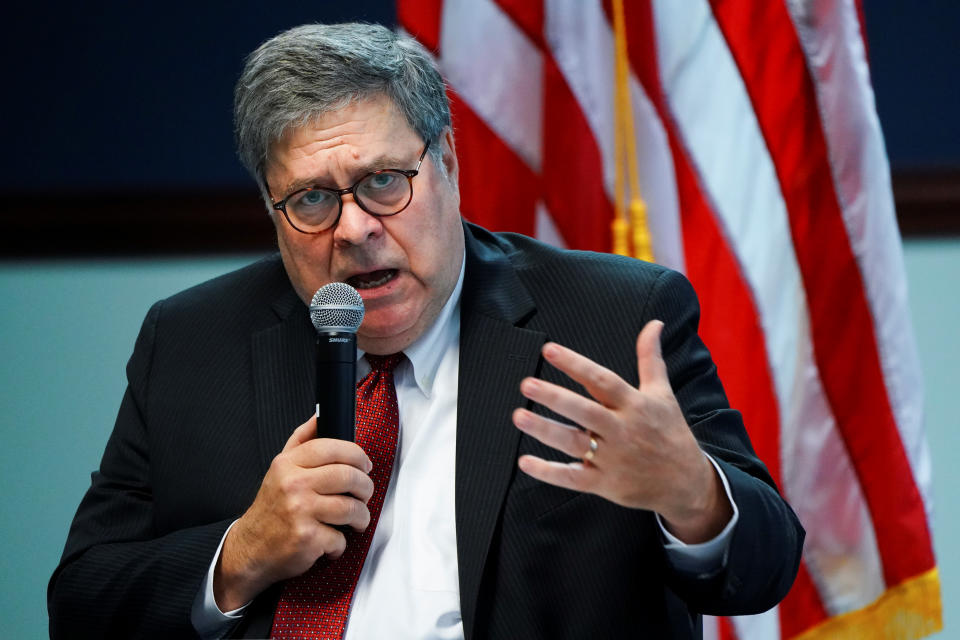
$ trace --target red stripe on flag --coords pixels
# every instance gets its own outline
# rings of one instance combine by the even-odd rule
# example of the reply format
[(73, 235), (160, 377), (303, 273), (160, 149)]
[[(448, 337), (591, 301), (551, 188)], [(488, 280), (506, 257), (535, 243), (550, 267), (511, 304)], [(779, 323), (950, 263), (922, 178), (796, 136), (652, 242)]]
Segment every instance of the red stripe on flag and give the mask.
[(686, 158), (676, 159), (677, 155), (685, 153), (674, 135), (670, 135), (680, 198), (687, 272), (699, 295), (702, 308), (701, 335), (710, 349), (732, 406), (741, 411), (754, 447), (777, 483), (781, 484), (780, 463), (779, 412), (766, 347), (765, 338), (751, 290), (716, 219), (699, 190), (696, 177)]
[(545, 52), (543, 68), (544, 96), (542, 168), (543, 191), (542, 198), (568, 247), (596, 251), (609, 251), (611, 246), (610, 224), (613, 218), (613, 208), (604, 188), (603, 162), (598, 145), (579, 104), (549, 52)]
[(546, 46), (543, 33), (544, 11), (542, 0), (494, 0), (498, 5), (541, 51), (546, 51)]
[(736, 632), (731, 621), (726, 618), (718, 618), (717, 622), (718, 640), (738, 640)]
[[(764, 460), (777, 484), (782, 486), (780, 458), (780, 426), (778, 405), (766, 347), (765, 335), (759, 323), (759, 314), (749, 286), (718, 222), (718, 217), (709, 204), (676, 124), (669, 114), (658, 71), (656, 41), (650, 5), (630, 3), (625, 9), (628, 38), (628, 53), (632, 68), (648, 94), (668, 134), (673, 158), (681, 210), (687, 272), (701, 299), (702, 313), (700, 333), (712, 353), (732, 405), (741, 411), (757, 453)], [(781, 607), (781, 626), (809, 628), (828, 617), (815, 586), (801, 564), (800, 575)], [(735, 638), (732, 627), (727, 620), (720, 619), (720, 637)]]
[(408, 32), (425, 46), (435, 52), (439, 50), (443, 0), (397, 0), (396, 6), (398, 23)]
[(466, 218), (490, 229), (517, 232), (532, 236), (535, 231), (535, 207), (540, 187), (539, 177), (513, 152), (455, 92), (449, 91), (460, 170), (459, 177), (462, 213)]
[(812, 628), (830, 616), (824, 607), (817, 588), (813, 582), (805, 564), (801, 562), (794, 584), (787, 596), (779, 605), (781, 637), (787, 639), (794, 637), (807, 630)]
[(827, 149), (819, 117), (814, 87), (806, 68), (803, 52), (783, 2), (745, 2), (741, 0), (711, 1), (714, 13), (744, 80), (776, 170), (789, 215), (793, 241), (808, 300), (814, 353), (828, 401), (859, 477), (872, 517), (887, 584), (893, 586), (934, 566), (931, 542), (923, 506), (892, 414), (879, 359), (873, 323), (861, 275), (851, 249), (832, 180)]
[(528, 0), (496, 0), (498, 4), (514, 22), (540, 49), (543, 55), (543, 110), (541, 168), (541, 197), (553, 221), (568, 247), (596, 251), (610, 251), (610, 223), (613, 218), (613, 209), (604, 187), (604, 162), (596, 140), (581, 107), (546, 45), (543, 35), (543, 2)]

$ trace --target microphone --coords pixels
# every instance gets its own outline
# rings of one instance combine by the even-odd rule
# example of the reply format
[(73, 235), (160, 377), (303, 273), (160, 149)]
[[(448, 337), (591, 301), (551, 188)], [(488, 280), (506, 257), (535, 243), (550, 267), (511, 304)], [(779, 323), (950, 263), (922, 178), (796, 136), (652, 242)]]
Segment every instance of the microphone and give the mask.
[[(353, 441), (355, 432), (356, 378), (356, 362), (357, 356), (356, 333), (364, 317), (364, 306), (362, 298), (354, 288), (342, 282), (333, 282), (322, 287), (314, 294), (309, 308), (312, 322), (317, 332), (316, 355), (316, 409), (318, 437), (324, 436)], [(323, 423), (321, 426), (321, 411), (323, 411)]]

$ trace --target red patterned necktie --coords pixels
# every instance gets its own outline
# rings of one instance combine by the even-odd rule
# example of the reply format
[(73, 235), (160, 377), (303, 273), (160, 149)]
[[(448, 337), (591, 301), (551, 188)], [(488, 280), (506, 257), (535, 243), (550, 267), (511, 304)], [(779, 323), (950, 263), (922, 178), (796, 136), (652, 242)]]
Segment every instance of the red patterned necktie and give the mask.
[(367, 505), (370, 512), (370, 524), (364, 532), (358, 532), (348, 529), (346, 535), (347, 542), (344, 554), (336, 560), (321, 559), (307, 572), (286, 582), (274, 616), (271, 637), (279, 639), (307, 638), (340, 639), (343, 635), (354, 591), (378, 521), (392, 470), (397, 445), (399, 418), (396, 393), (393, 381), (393, 370), (404, 356), (400, 354), (381, 356), (366, 354), (372, 370), (357, 385), (356, 443), (366, 452), (373, 465), (370, 476), (374, 484), (374, 492)]

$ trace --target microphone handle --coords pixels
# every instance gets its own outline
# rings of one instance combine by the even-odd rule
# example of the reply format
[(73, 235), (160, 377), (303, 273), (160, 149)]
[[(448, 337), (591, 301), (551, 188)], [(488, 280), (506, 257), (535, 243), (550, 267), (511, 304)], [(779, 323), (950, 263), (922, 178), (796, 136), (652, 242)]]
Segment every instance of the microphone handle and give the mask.
[(317, 334), (316, 414), (317, 418), (317, 436), (334, 438), (351, 441), (355, 440), (356, 368), (356, 335), (352, 332), (324, 331)]

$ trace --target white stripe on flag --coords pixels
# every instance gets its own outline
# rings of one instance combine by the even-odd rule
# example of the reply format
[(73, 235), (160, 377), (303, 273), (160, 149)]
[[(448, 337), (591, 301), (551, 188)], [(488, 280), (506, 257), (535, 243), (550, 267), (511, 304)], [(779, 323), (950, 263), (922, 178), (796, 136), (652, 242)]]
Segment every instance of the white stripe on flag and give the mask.
[(536, 238), (557, 247), (566, 248), (566, 244), (563, 238), (555, 224), (552, 217), (542, 201), (538, 201), (536, 205), (535, 234)]
[[(614, 190), (614, 63), (613, 34), (599, 0), (544, 0), (545, 32), (548, 46), (590, 126), (603, 158), (605, 188), (612, 201)], [(635, 133), (638, 155), (640, 189), (648, 209), (648, 223), (652, 237), (657, 262), (680, 271), (685, 270), (677, 191), (672, 157), (666, 133), (648, 97), (635, 77), (630, 74), (630, 89), (635, 121)]]
[[(809, 312), (795, 254), (785, 205), (774, 168), (742, 80), (710, 8), (704, 0), (682, 3), (660, 0), (653, 4), (663, 88), (688, 148), (755, 299), (766, 341), (781, 419), (782, 488), (803, 522), (816, 523), (809, 531), (805, 559), (828, 609), (833, 610), (858, 602), (866, 603), (883, 589), (881, 565), (865, 500), (823, 391), (813, 355), (809, 330)], [(837, 520), (833, 511), (839, 501), (856, 516)], [(860, 587), (850, 593), (851, 567)], [(730, 161), (731, 150), (736, 150), (738, 162)]]
[[(542, 149), (543, 81), (542, 56), (539, 50), (500, 8), (490, 0), (447, 0), (444, 4), (440, 47), (442, 72), (457, 92), (500, 138), (518, 154), (534, 172), (540, 173)], [(482, 59), (482, 73), (477, 60)]]
[(718, 628), (719, 620), (715, 616), (704, 615), (702, 618), (702, 640), (719, 640), (719, 632)]
[[(804, 560), (828, 613), (832, 615), (858, 609), (874, 601), (885, 589), (881, 559), (869, 510), (861, 486), (833, 417), (827, 408), (809, 337), (809, 327), (804, 325), (796, 347), (803, 353), (796, 381), (797, 394), (785, 413), (781, 435), (783, 491), (807, 529), (804, 551)], [(804, 317), (797, 322), (805, 325), (808, 318)]]
[(780, 639), (779, 611), (777, 606), (767, 611), (757, 615), (741, 616), (732, 619), (738, 639), (743, 640), (749, 640)]
[(923, 404), (922, 377), (909, 314), (905, 271), (889, 176), (890, 172), (875, 106), (859, 19), (853, 0), (814, 3), (807, 0), (788, 0), (787, 5), (815, 83), (818, 104), (828, 148), (833, 180), (838, 195), (847, 232), (864, 281), (872, 316), (885, 383), (901, 438), (930, 521), (932, 512), (930, 455), (923, 429)]

